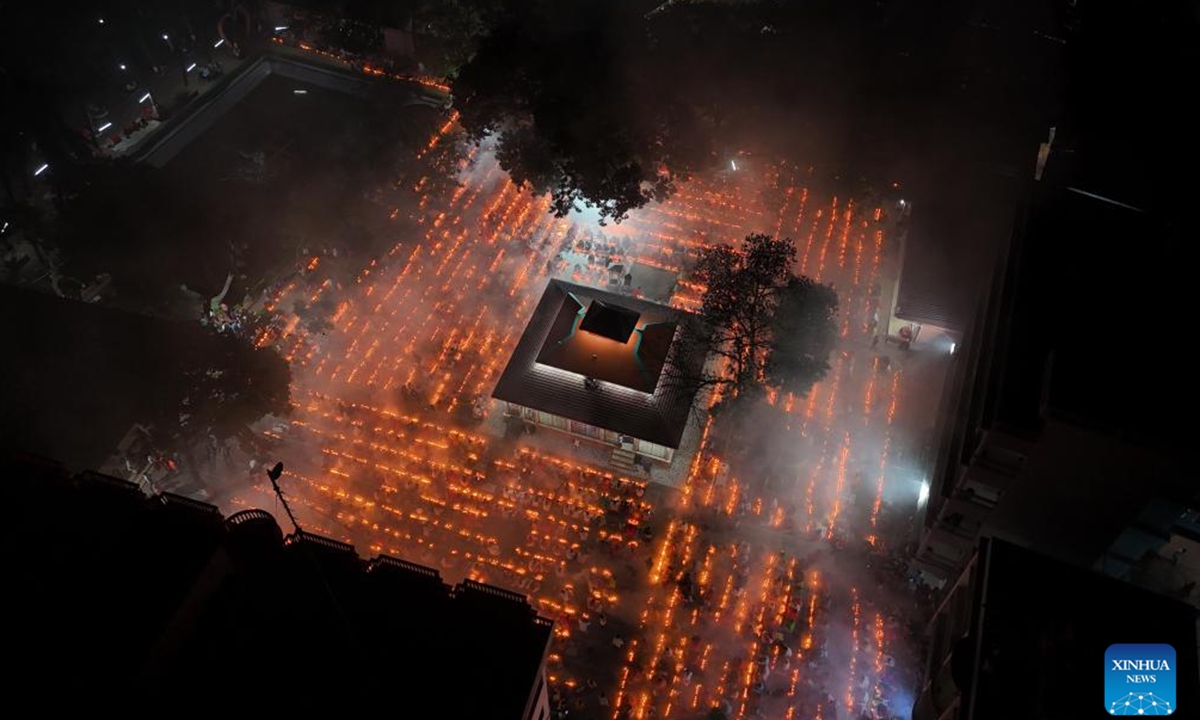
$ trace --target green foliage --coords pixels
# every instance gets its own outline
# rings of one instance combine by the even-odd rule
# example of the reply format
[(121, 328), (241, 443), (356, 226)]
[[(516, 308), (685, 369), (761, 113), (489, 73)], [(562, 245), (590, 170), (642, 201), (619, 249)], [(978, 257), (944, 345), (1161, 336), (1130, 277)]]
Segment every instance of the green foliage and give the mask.
[(729, 371), (721, 377), (710, 373), (690, 381), (702, 385), (725, 385), (743, 400), (770, 387), (803, 396), (829, 370), (828, 357), (836, 340), (837, 295), (832, 288), (793, 274), (792, 267), (797, 249), (790, 239), (777, 239), (765, 234), (752, 234), (738, 247), (722, 245), (703, 249), (695, 269), (695, 279), (706, 286), (698, 323), (687, 331), (684, 341), (698, 345), (705, 351), (726, 359)]
[(694, 272), (695, 279), (706, 286), (700, 315), (710, 332), (706, 340), (712, 351), (728, 360), (734, 386), (740, 389), (756, 383), (764, 377), (767, 345), (771, 340), (771, 328), (779, 295), (787, 287), (796, 250), (791, 239), (776, 239), (764, 234), (748, 235), (740, 247), (721, 245), (710, 247), (702, 251)]
[(418, 37), (418, 55), (434, 72), (452, 78), (461, 66), (470, 60), (474, 54), (480, 41), (491, 30), (504, 6), (503, 0), (426, 0), (413, 12), (413, 31)]
[(706, 121), (695, 108), (664, 88), (665, 78), (655, 70), (663, 60), (634, 3), (585, 0), (568, 3), (534, 0), (513, 4), (453, 81), (453, 94), (463, 127), (474, 142), (496, 135), (498, 159), (514, 180), (551, 197), (555, 214), (562, 216), (582, 205), (596, 206), (603, 221), (619, 221), (634, 209), (669, 195), (679, 180), (711, 160), (710, 133), (701, 129)]
[(199, 357), (190, 357), (185, 362), (183, 374), (190, 386), (187, 406), (183, 411), (192, 414), (192, 424), (212, 427), (213, 432), (218, 438), (233, 437), (242, 428), (268, 414), (285, 415), (289, 410), (291, 372), (288, 364), (274, 349), (256, 348), (247, 340), (229, 336), (221, 336), (205, 346), (206, 353)]
[(829, 370), (828, 358), (834, 347), (837, 337), (835, 318), (838, 307), (837, 293), (829, 286), (817, 283), (808, 277), (797, 277), (790, 280), (783, 293), (779, 296), (771, 342), (767, 358), (767, 374), (777, 382), (782, 390), (800, 396), (806, 394)]

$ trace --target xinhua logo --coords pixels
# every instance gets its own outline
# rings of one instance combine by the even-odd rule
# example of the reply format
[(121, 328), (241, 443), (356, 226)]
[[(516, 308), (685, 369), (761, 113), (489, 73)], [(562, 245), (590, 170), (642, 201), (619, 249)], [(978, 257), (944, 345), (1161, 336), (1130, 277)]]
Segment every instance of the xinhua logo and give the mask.
[(1105, 710), (1112, 715), (1172, 715), (1176, 709), (1176, 653), (1172, 646), (1165, 644), (1113, 644), (1105, 652)]

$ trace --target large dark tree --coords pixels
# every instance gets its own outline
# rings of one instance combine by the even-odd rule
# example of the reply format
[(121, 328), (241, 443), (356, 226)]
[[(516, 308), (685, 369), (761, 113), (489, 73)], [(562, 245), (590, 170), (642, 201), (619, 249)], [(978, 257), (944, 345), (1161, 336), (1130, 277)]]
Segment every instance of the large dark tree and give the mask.
[(203, 356), (190, 358), (180, 370), (191, 388), (181, 412), (191, 415), (190, 424), (208, 426), (217, 438), (233, 437), (248, 425), (267, 415), (286, 415), (289, 411), (291, 371), (287, 363), (273, 348), (259, 349), (244, 339), (231, 337), (218, 337), (207, 345), (208, 353)]
[(778, 298), (767, 357), (766, 375), (779, 385), (781, 390), (800, 396), (806, 394), (829, 370), (828, 358), (833, 350), (837, 337), (835, 318), (838, 308), (838, 296), (831, 286), (818, 283), (807, 277), (792, 277)]
[(838, 300), (832, 288), (793, 274), (792, 266), (797, 251), (792, 240), (751, 233), (740, 246), (718, 245), (702, 250), (694, 272), (694, 279), (706, 287), (697, 321), (687, 327), (682, 341), (691, 351), (700, 350), (724, 359), (724, 368), (706, 369), (696, 376), (672, 378), (683, 384), (724, 387), (729, 398), (772, 387), (803, 396), (828, 370), (827, 358), (837, 335), (834, 320)]
[(649, 201), (666, 198), (678, 180), (711, 160), (711, 133), (700, 110), (664, 88), (659, 67), (666, 59), (658, 50), (635, 3), (586, 0), (569, 3), (535, 0), (513, 4), (453, 81), (453, 94), (463, 127), (475, 142), (495, 136), (498, 160), (515, 181), (552, 196), (554, 211), (561, 216), (584, 204), (597, 207), (603, 220), (618, 220)]
[(496, 23), (504, 5), (504, 0), (425, 0), (414, 11), (412, 17), (413, 32), (417, 37), (417, 55), (434, 72), (450, 78), (455, 76), (460, 68), (474, 55), (480, 41)]
[[(605, 220), (620, 220), (631, 210), (669, 194), (682, 178), (704, 169), (726, 166), (733, 153), (743, 151), (773, 158), (790, 158), (823, 168), (841, 168), (846, 178), (872, 174), (847, 172), (864, 155), (864, 136), (886, 129), (883, 122), (857, 122), (887, 115), (865, 107), (891, 92), (891, 84), (864, 94), (864, 78), (879, 53), (890, 58), (905, 49), (883, 48), (878, 36), (887, 14), (869, 0), (816, 0), (812, 2), (664, 2), (657, 6), (636, 0), (583, 0), (567, 3), (544, 0), (499, 0), (507, 7), (453, 83), (455, 102), (469, 135), (478, 140), (493, 134), (498, 140), (501, 163), (517, 181), (552, 194), (557, 213), (586, 202), (599, 207)], [(884, 132), (871, 144), (888, 146)], [(468, 6), (489, 0), (457, 0)]]

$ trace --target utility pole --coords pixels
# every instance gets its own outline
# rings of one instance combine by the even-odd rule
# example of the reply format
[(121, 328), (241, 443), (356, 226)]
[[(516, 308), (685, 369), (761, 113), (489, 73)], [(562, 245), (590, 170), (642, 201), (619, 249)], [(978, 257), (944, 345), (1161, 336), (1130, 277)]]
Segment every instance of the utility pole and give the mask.
[(302, 535), (303, 533), (278, 482), (282, 474), (284, 467), (283, 462), (277, 462), (274, 467), (267, 472), (269, 478), (273, 489), (278, 499), (292, 523), (297, 536)]

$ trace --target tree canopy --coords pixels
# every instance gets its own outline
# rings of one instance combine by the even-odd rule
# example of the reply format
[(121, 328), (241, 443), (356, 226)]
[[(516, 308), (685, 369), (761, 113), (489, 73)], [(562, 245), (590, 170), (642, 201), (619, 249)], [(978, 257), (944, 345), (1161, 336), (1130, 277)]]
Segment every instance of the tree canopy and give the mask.
[(504, 0), (425, 0), (413, 10), (412, 19), (413, 31), (418, 37), (418, 53), (431, 70), (448, 77), (456, 75), (459, 68), (473, 56), (481, 39), (489, 33), (503, 8)]
[(792, 267), (796, 252), (793, 240), (751, 233), (740, 246), (718, 245), (702, 250), (694, 272), (695, 280), (705, 286), (697, 322), (686, 330), (684, 342), (726, 360), (724, 372), (703, 371), (700, 377), (677, 378), (684, 383), (727, 387), (735, 396), (769, 387), (803, 396), (829, 370), (828, 357), (836, 338), (837, 295), (831, 287), (793, 274)]
[(807, 277), (792, 277), (778, 298), (769, 348), (767, 352), (766, 375), (778, 382), (781, 390), (800, 396), (806, 394), (817, 381), (825, 376), (830, 367), (828, 361), (837, 339), (835, 317), (838, 307), (838, 296), (831, 286), (818, 283)]
[(466, 129), (474, 140), (495, 136), (501, 163), (516, 181), (552, 195), (557, 214), (586, 203), (599, 208), (603, 221), (619, 221), (630, 211), (670, 194), (690, 174), (726, 165), (735, 152), (745, 151), (833, 167), (844, 167), (844, 153), (860, 152), (865, 127), (860, 117), (876, 118), (859, 106), (869, 99), (860, 89), (877, 55), (885, 52), (877, 36), (878, 4), (861, 0), (802, 2), (665, 2), (655, 5), (633, 0), (456, 0), (454, 6), (505, 4), (473, 53), (452, 82), (454, 101)]
[(618, 220), (652, 200), (664, 199), (679, 181), (711, 157), (711, 133), (704, 129), (707, 122), (698, 108), (663, 90), (661, 74), (656, 68), (664, 61), (633, 3), (590, 0), (568, 3), (535, 0), (511, 6), (451, 83), (461, 123), (471, 139), (478, 142), (494, 135), (498, 160), (514, 181), (551, 195), (555, 213), (561, 216), (584, 204), (597, 207), (603, 221)]
[(209, 344), (211, 350), (207, 356), (191, 358), (181, 364), (181, 374), (191, 388), (181, 412), (189, 414), (196, 423), (211, 427), (213, 434), (219, 438), (235, 436), (241, 429), (267, 415), (286, 415), (289, 411), (291, 371), (289, 365), (276, 350), (255, 348), (248, 340), (220, 335)]

